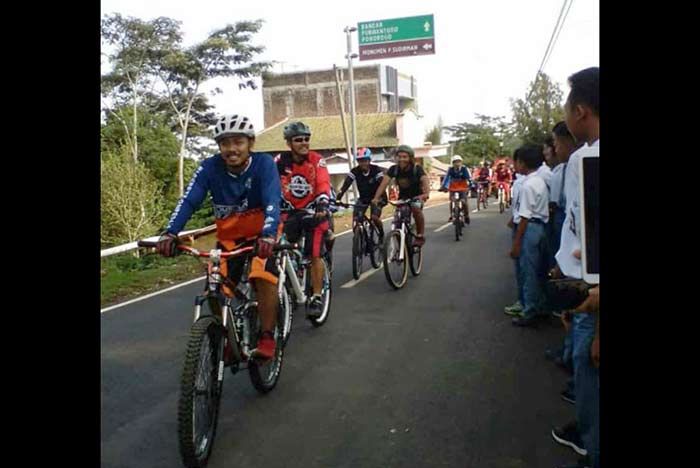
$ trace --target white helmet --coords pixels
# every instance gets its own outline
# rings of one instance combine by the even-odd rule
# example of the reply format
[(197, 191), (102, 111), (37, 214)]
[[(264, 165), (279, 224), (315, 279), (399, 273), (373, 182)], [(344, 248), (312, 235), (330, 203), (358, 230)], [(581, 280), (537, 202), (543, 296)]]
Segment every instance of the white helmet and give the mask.
[(463, 161), (463, 158), (459, 155), (454, 155), (451, 160), (451, 162), (459, 161)]
[(247, 117), (238, 114), (234, 115), (228, 115), (221, 117), (214, 127), (214, 138), (218, 143), (222, 138), (230, 136), (238, 136), (242, 135), (254, 138), (255, 136), (255, 131), (251, 121)]

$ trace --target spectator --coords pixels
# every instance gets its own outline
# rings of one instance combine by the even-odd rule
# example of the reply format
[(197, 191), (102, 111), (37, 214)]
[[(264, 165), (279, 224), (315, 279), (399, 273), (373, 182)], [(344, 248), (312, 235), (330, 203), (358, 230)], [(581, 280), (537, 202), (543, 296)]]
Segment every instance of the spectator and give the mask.
[(525, 176), (519, 190), (518, 200), (514, 205), (514, 224), (518, 224), (510, 254), (512, 258), (518, 259), (522, 289), (522, 302), (523, 306), (522, 315), (511, 320), (514, 326), (533, 326), (537, 320), (537, 316), (542, 314), (544, 304), (543, 285), (546, 271), (545, 266), (546, 243), (545, 226), (549, 217), (549, 195), (546, 184), (537, 172), (543, 161), (542, 146), (524, 146), (518, 154), (518, 163), (521, 169), (521, 173)]
[[(591, 298), (580, 305), (572, 320), (574, 379), (576, 401), (576, 421), (561, 428), (555, 428), (552, 433), (556, 441), (569, 446), (573, 443), (581, 443), (588, 458), (566, 467), (582, 467), (589, 466), (596, 468), (600, 467), (599, 432), (599, 378), (597, 364), (599, 360), (599, 346), (597, 313), (579, 313), (584, 310), (597, 310), (597, 289)], [(571, 89), (565, 104), (566, 126), (577, 141), (585, 142), (587, 146), (599, 146), (599, 67), (593, 67), (577, 72), (568, 78)], [(579, 193), (579, 168), (580, 152), (576, 151), (571, 155), (564, 173), (565, 181), (564, 189), (566, 200), (566, 216), (562, 230), (560, 248), (556, 255), (558, 267), (554, 273), (580, 279), (582, 277), (580, 227), (581, 219)]]
[(545, 140), (543, 148), (543, 153), (545, 158), (545, 162), (547, 166), (552, 170), (558, 163), (555, 156), (555, 150), (554, 141), (552, 137), (548, 136)]
[[(511, 217), (508, 223), (508, 227), (512, 230), (512, 239), (515, 239), (516, 232), (518, 227), (515, 223), (515, 207), (518, 203), (519, 191), (524, 178), (520, 174), (521, 166), (518, 160), (520, 149), (516, 149), (513, 156), (513, 167), (514, 181), (511, 187)], [(517, 293), (517, 299), (515, 303), (504, 308), (504, 313), (518, 317), (522, 316), (523, 307), (522, 288), (520, 273), (519, 260), (514, 258), (515, 273)], [(515, 174), (519, 174), (516, 179)]]

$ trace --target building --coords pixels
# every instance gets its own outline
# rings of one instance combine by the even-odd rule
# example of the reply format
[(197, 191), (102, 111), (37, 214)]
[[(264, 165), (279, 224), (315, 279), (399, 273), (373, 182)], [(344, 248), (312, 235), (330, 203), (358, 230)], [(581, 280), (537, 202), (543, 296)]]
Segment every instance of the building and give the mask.
[[(264, 104), (264, 124), (267, 128), (286, 118), (293, 116), (297, 118), (340, 115), (340, 107), (334, 70), (307, 71), (267, 75), (263, 77), (262, 87)], [(389, 113), (400, 113), (410, 108), (417, 110), (417, 84), (415, 78), (398, 72), (395, 68), (385, 65), (353, 66), (353, 74), (356, 99), (356, 114)], [(346, 113), (350, 110), (347, 88), (347, 69), (340, 69), (341, 77), (340, 81), (343, 86), (343, 100)]]

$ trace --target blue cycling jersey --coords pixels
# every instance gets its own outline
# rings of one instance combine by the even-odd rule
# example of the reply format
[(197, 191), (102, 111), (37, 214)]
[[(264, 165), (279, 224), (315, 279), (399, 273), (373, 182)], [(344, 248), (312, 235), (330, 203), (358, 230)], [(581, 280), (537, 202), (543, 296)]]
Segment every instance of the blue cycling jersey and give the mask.
[(450, 181), (459, 180), (465, 180), (472, 181), (471, 176), (469, 172), (465, 166), (463, 166), (457, 171), (454, 167), (450, 167), (442, 184), (442, 188), (447, 188)]
[(276, 237), (280, 219), (281, 188), (279, 174), (271, 156), (266, 153), (251, 153), (247, 168), (241, 174), (234, 174), (229, 172), (221, 155), (217, 154), (203, 161), (197, 169), (182, 198), (176, 207), (167, 226), (167, 231), (175, 235), (181, 231), (196, 209), (200, 207), (207, 193), (210, 193), (213, 202), (217, 227), (217, 238), (222, 239), (235, 239), (259, 235)]

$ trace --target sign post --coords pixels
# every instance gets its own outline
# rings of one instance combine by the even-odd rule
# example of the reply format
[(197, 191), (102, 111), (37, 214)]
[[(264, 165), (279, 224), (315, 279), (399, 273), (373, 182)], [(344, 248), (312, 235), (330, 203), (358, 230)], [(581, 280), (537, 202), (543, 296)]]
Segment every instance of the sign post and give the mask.
[(435, 54), (434, 14), (419, 16), (363, 22), (358, 23), (359, 55), (359, 61), (410, 56)]

